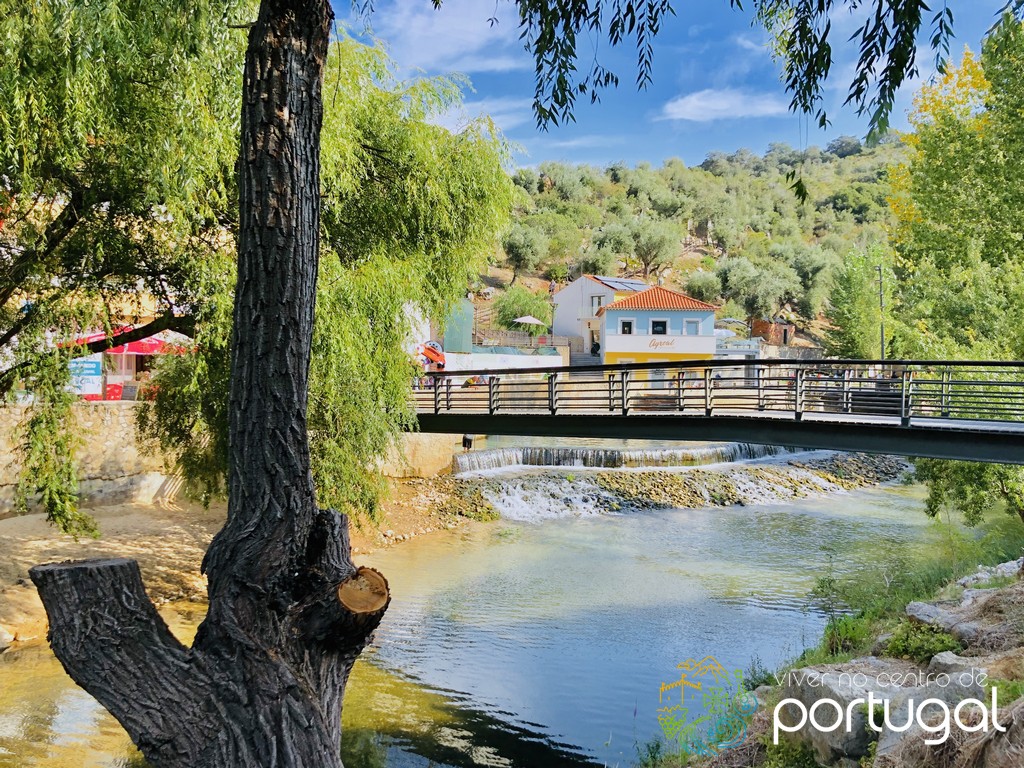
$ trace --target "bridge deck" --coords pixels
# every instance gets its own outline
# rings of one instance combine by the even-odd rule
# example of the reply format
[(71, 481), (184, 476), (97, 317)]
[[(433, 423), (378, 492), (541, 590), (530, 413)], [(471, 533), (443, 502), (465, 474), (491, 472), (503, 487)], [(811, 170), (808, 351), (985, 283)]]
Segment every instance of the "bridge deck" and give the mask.
[(883, 377), (867, 363), (844, 361), (765, 361), (750, 363), (705, 361), (670, 365), (599, 367), (579, 373), (572, 370), (473, 372), (436, 374), (426, 388), (415, 392), (420, 431), (434, 432), (671, 440), (721, 440), (995, 462), (1024, 464), (1024, 363), (948, 363), (886, 362)]

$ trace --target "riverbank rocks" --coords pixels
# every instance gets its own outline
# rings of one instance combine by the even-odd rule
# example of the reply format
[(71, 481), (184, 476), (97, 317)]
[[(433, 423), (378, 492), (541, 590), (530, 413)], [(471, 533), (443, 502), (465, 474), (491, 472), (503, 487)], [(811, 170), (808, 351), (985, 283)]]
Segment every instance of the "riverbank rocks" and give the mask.
[[(867, 726), (867, 706), (855, 702), (859, 699), (866, 700), (870, 692), (878, 698), (892, 697), (894, 688), (883, 687), (880, 681), (914, 679), (922, 674), (921, 668), (910, 662), (893, 659), (884, 659), (872, 656), (852, 661), (845, 664), (803, 668), (788, 673), (785, 677), (782, 698), (797, 700), (803, 707), (790, 703), (782, 704), (778, 712), (779, 722), (794, 728), (801, 722), (803, 712), (808, 712), (817, 704), (818, 723), (826, 729), (816, 727), (809, 717), (794, 735), (811, 746), (818, 761), (825, 765), (833, 765), (843, 758), (858, 759), (868, 754), (872, 736)], [(839, 705), (849, 722), (830, 730), (826, 728), (835, 722), (838, 715), (834, 705), (817, 703), (827, 699)]]
[(1006, 651), (1024, 645), (1024, 582), (1018, 582), (1009, 586), (998, 589), (966, 590), (959, 601), (943, 601), (931, 603), (919, 602), (910, 603), (906, 609), (907, 616), (913, 621), (938, 628), (951, 634), (963, 643), (973, 656), (986, 652)]
[(978, 571), (960, 579), (957, 584), (965, 588), (988, 582), (996, 578), (1020, 578), (1024, 572), (1024, 557), (1014, 560), (993, 566), (979, 566)]

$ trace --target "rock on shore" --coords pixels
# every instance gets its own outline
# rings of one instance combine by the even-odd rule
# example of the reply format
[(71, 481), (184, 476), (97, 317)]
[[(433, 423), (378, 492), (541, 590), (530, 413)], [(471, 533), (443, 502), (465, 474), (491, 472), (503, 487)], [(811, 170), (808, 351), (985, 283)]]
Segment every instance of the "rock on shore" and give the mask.
[[(910, 660), (871, 656), (847, 662), (795, 670), (784, 678), (780, 697), (795, 699), (807, 708), (824, 699), (835, 700), (845, 709), (853, 700), (866, 697), (869, 691), (890, 701), (890, 727), (884, 727), (876, 739), (868, 730), (865, 707), (853, 708), (853, 728), (830, 731), (806, 723), (793, 736), (812, 747), (817, 760), (824, 765), (866, 765), (875, 768), (1021, 768), (1024, 764), (1024, 696), (1014, 701), (1006, 694), (1020, 690), (1010, 682), (1024, 681), (1024, 581), (1000, 588), (965, 590), (958, 599), (932, 602), (909, 603), (905, 613), (912, 624), (950, 633), (965, 646), (963, 652), (942, 651), (919, 665)], [(991, 714), (975, 704), (965, 705), (959, 721), (977, 729), (972, 732), (959, 727), (951, 716), (950, 735), (943, 743), (929, 745), (924, 742), (937, 736), (924, 732), (919, 721), (930, 727), (941, 727), (944, 716), (941, 701), (952, 714), (965, 698), (987, 704), (991, 702), (990, 686), (995, 681), (999, 689), (998, 722), (1006, 731), (982, 727), (986, 714), (991, 725)], [(796, 703), (782, 706), (781, 722), (796, 725), (801, 709)], [(987, 570), (993, 577), (1020, 570), (1018, 560)], [(935, 700), (921, 717), (911, 717), (908, 710), (911, 699), (918, 708), (927, 699)], [(834, 720), (834, 706), (822, 704), (822, 725)], [(882, 652), (888, 644), (879, 641), (875, 649)], [(912, 720), (911, 728), (903, 730), (896, 728)], [(978, 580), (970, 579), (960, 583), (979, 584)], [(890, 684), (895, 677), (901, 685)]]

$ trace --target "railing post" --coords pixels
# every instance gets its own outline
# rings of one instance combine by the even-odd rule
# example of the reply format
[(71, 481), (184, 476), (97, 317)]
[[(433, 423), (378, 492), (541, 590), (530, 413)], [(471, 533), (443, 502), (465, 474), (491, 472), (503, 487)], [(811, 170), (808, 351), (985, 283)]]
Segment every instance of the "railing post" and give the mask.
[(901, 386), (901, 412), (900, 414), (902, 426), (909, 426), (913, 406), (912, 402), (913, 374), (912, 370), (904, 370), (902, 375)]
[(802, 367), (798, 367), (795, 372), (794, 389), (794, 410), (795, 420), (800, 421), (802, 418), (804, 407), (804, 375), (805, 371)]
[(450, 411), (452, 407), (452, 389), (451, 385), (452, 381), (451, 377), (446, 377), (444, 381), (446, 396), (446, 410)]
[(940, 413), (943, 418), (948, 418), (950, 414), (951, 369), (947, 367), (942, 371), (940, 402)]
[(557, 415), (557, 372), (553, 373), (549, 374), (548, 383), (548, 394), (549, 408), (551, 415)]
[(705, 415), (708, 417), (712, 416), (713, 408), (711, 392), (711, 384), (712, 380), (711, 373), (711, 369), (707, 367), (703, 369), (704, 374), (703, 379), (704, 387)]
[(628, 415), (629, 409), (629, 396), (628, 392), (629, 378), (630, 371), (622, 371), (621, 376), (621, 385), (622, 391), (621, 395), (622, 399), (622, 413), (624, 416)]
[(755, 370), (756, 377), (757, 397), (757, 411), (765, 411), (765, 405), (763, 388), (764, 386), (763, 377), (764, 369), (759, 365)]
[(616, 379), (614, 374), (610, 373), (607, 378), (608, 388), (608, 408), (609, 412), (613, 412), (615, 408), (614, 398), (615, 386), (615, 381)]
[(685, 407), (684, 398), (684, 372), (677, 370), (675, 378), (677, 401), (677, 409), (679, 412), (683, 412)]
[(841, 400), (841, 409), (843, 413), (850, 413), (852, 405), (851, 381), (853, 370), (849, 368), (845, 368), (843, 371)]
[(440, 386), (440, 380), (437, 376), (430, 375), (428, 379), (433, 390), (434, 410), (435, 415), (439, 414), (441, 409)]
[(499, 377), (491, 376), (488, 381), (488, 410), (490, 415), (494, 415), (498, 409), (498, 391)]

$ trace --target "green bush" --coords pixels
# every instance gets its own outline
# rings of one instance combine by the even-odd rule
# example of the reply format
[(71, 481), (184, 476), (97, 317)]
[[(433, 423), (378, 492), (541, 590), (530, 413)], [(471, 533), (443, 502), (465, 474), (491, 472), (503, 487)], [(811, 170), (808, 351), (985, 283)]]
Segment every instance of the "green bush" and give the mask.
[(773, 743), (769, 734), (765, 734), (766, 757), (760, 768), (819, 768), (819, 763), (815, 760), (813, 751), (806, 743), (781, 739), (777, 745)]
[(759, 687), (765, 685), (777, 685), (775, 674), (765, 666), (759, 656), (755, 654), (743, 675), (742, 685), (745, 690), (753, 692)]
[(524, 325), (514, 322), (515, 318), (530, 315), (545, 322), (550, 323), (551, 307), (546, 290), (542, 293), (533, 293), (523, 286), (516, 285), (510, 288), (495, 300), (495, 320), (500, 327), (512, 330), (524, 331), (536, 336), (548, 333), (548, 327), (530, 324)]
[(555, 263), (548, 266), (545, 273), (545, 277), (550, 280), (555, 280), (556, 282), (563, 283), (568, 281), (568, 265), (561, 263)]
[(871, 638), (871, 624), (862, 618), (854, 616), (840, 616), (829, 621), (825, 629), (824, 638), (825, 645), (831, 654), (836, 655), (855, 651), (869, 642)]
[(905, 620), (896, 627), (886, 647), (886, 654), (898, 658), (907, 658), (922, 663), (943, 651), (960, 652), (963, 646), (952, 635), (932, 626), (922, 625)]

